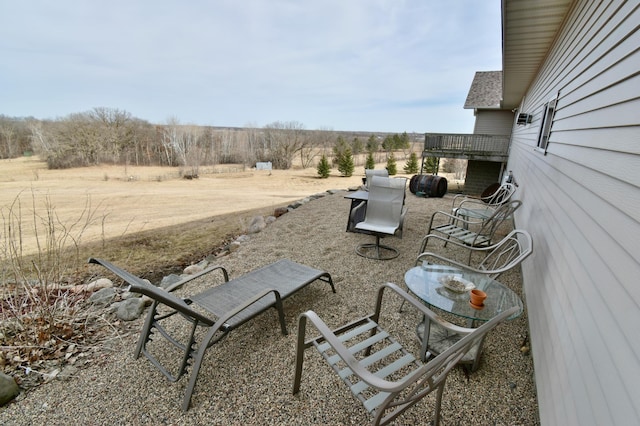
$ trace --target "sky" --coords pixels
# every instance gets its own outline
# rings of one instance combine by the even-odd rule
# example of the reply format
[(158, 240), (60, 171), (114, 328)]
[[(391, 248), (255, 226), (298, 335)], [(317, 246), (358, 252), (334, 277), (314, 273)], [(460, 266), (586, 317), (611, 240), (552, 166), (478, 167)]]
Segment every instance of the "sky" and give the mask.
[(54, 120), (99, 107), (123, 110), (138, 118), (160, 125), (174, 119), (183, 124), (240, 127), (261, 127), (277, 122), (297, 122), (307, 129), (358, 131), (472, 133), (474, 120), (473, 111), (462, 108), (476, 71), (502, 70), (500, 0), (217, 0), (112, 0), (108, 1), (60, 0), (0, 0), (0, 115)]

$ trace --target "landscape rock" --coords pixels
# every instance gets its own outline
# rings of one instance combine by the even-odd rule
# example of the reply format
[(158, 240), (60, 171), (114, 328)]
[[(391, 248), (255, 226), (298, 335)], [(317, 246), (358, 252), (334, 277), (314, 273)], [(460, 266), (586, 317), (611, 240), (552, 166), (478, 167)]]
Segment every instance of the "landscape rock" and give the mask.
[(66, 381), (72, 378), (74, 374), (78, 371), (78, 367), (71, 365), (66, 365), (62, 370), (57, 376), (57, 379), (64, 381)]
[(179, 275), (175, 274), (171, 274), (166, 276), (161, 280), (159, 287), (166, 288), (182, 279)]
[(276, 221), (277, 220), (275, 216), (269, 216), (265, 218), (265, 223), (268, 225)]
[(274, 212), (273, 216), (277, 217), (276, 218), (281, 216), (285, 214), (289, 211), (287, 207), (279, 207), (275, 209)]
[(266, 226), (267, 225), (265, 221), (263, 216), (255, 216), (251, 221), (247, 231), (250, 234), (254, 234), (262, 231)]
[(94, 292), (101, 289), (113, 287), (113, 282), (109, 279), (105, 278), (101, 278), (86, 284), (82, 284), (71, 287), (71, 291), (75, 293), (85, 292)]
[(236, 240), (236, 241), (230, 243), (227, 247), (227, 249), (229, 252), (233, 252), (237, 250), (241, 245), (241, 243)]
[(196, 264), (194, 265), (190, 265), (185, 268), (184, 267), (183, 273), (189, 275), (193, 275), (197, 273), (201, 272), (205, 269), (200, 264)]
[(116, 312), (116, 316), (120, 319), (124, 321), (131, 321), (136, 319), (140, 317), (144, 311), (145, 307), (145, 304), (142, 298), (131, 298), (118, 303)]
[(288, 206), (288, 207), (292, 209), (296, 209), (304, 204), (300, 201), (296, 201), (292, 203)]
[(15, 398), (20, 392), (19, 386), (18, 386), (13, 377), (0, 372), (0, 406), (3, 406)]
[(104, 288), (97, 291), (90, 296), (88, 300), (90, 304), (91, 303), (95, 305), (102, 306), (107, 305), (113, 302), (116, 296), (116, 289), (112, 288)]
[(241, 235), (237, 237), (235, 241), (239, 243), (243, 243), (249, 241), (250, 239), (251, 238), (247, 235)]
[(124, 300), (136, 297), (140, 297), (140, 294), (138, 293), (127, 291), (125, 291), (120, 294), (120, 298), (123, 300)]

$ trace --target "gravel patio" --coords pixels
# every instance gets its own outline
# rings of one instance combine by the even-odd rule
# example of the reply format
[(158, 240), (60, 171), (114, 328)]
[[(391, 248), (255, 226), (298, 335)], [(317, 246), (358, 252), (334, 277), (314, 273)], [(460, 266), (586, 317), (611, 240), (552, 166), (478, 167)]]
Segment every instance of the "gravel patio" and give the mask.
[[(337, 290), (334, 295), (324, 283), (311, 284), (284, 302), (289, 335), (282, 336), (275, 311), (270, 310), (232, 333), (220, 343), (209, 349), (202, 366), (189, 411), (183, 414), (180, 407), (188, 376), (170, 384), (144, 357), (134, 361), (132, 355), (142, 319), (128, 324), (131, 331), (105, 344), (102, 356), (67, 380), (55, 380), (21, 396), (13, 403), (0, 409), (0, 424), (14, 425), (65, 424), (189, 425), (196, 424), (249, 425), (361, 425), (370, 422), (370, 416), (315, 351), (307, 350), (300, 394), (291, 395), (298, 314), (312, 309), (332, 328), (372, 312), (378, 284), (391, 281), (405, 288), (403, 277), (406, 270), (413, 266), (432, 211), (450, 209), (453, 194), (440, 198), (420, 198), (407, 191), (406, 203), (409, 209), (405, 223), (403, 238), (386, 238), (385, 243), (399, 249), (400, 256), (390, 261), (375, 261), (356, 256), (355, 247), (365, 240), (374, 240), (371, 236), (345, 232), (350, 201), (344, 198), (346, 191), (329, 192), (282, 216), (260, 233), (254, 234), (234, 252), (216, 260), (235, 277), (284, 257), (331, 273)], [(523, 348), (528, 332), (526, 307), (523, 315), (500, 326), (487, 337), (480, 369), (470, 374), (460, 367), (454, 369), (447, 380), (442, 406), (442, 425), (539, 425), (533, 359)], [(386, 314), (405, 345), (419, 351), (414, 329), (420, 317), (406, 308), (400, 313), (396, 304)], [(429, 396), (398, 418), (396, 424), (428, 424), (432, 417), (434, 396)], [(498, 279), (523, 298), (520, 270), (512, 270)], [(215, 283), (200, 279), (186, 286), (187, 293), (195, 293)], [(438, 244), (427, 248), (454, 257), (455, 252)], [(105, 270), (95, 266), (95, 273), (112, 278)]]

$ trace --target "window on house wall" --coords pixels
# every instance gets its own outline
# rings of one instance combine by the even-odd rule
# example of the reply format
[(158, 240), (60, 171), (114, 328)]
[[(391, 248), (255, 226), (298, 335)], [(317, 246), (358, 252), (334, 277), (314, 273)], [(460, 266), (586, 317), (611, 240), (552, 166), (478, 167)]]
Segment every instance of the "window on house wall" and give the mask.
[(545, 104), (543, 112), (542, 120), (542, 124), (540, 130), (538, 138), (537, 147), (541, 150), (546, 152), (548, 141), (550, 134), (557, 101), (557, 99), (553, 99)]

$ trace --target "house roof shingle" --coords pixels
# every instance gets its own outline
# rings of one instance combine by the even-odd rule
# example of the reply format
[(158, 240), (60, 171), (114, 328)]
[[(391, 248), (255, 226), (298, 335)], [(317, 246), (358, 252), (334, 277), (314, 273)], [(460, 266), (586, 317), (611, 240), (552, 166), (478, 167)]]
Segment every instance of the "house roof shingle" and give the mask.
[(476, 72), (464, 106), (465, 109), (474, 109), (479, 108), (492, 109), (496, 109), (500, 108), (502, 99), (502, 82), (503, 76), (502, 71), (488, 71), (480, 72)]

